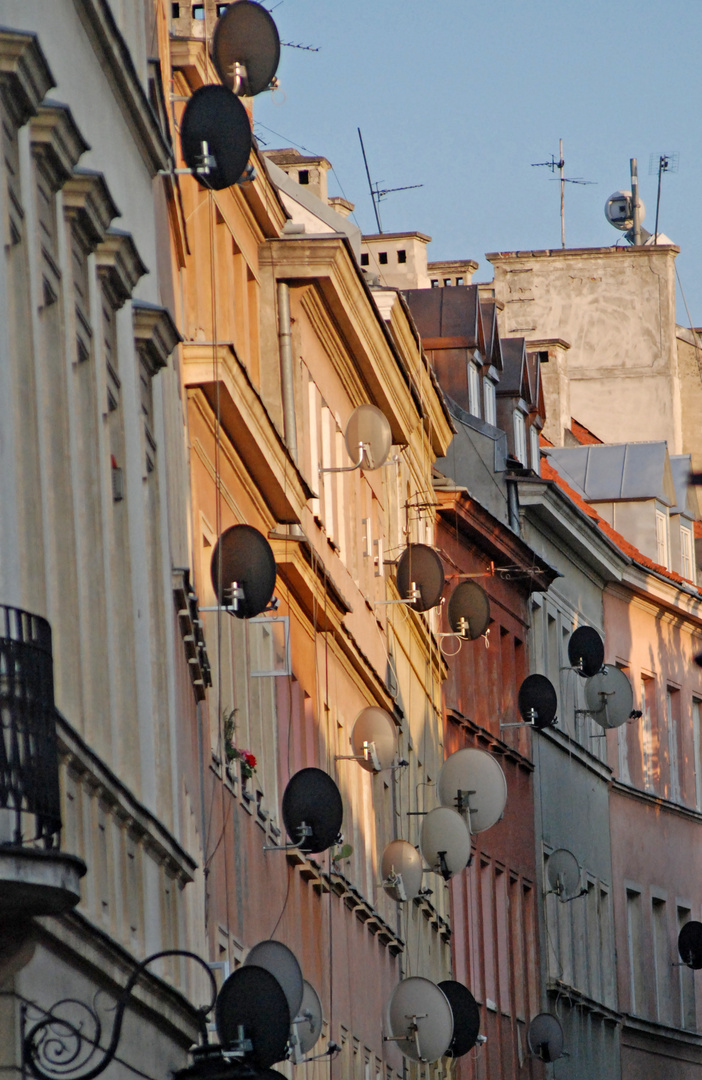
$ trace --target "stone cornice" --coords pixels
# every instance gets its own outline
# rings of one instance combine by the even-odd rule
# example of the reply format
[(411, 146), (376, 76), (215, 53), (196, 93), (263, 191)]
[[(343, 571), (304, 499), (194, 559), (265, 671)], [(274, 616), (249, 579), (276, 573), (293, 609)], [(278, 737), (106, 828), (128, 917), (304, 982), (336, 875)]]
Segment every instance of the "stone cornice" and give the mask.
[(39, 107), (36, 114), (30, 121), (30, 135), (34, 156), (41, 161), (48, 174), (55, 192), (62, 187), (71, 176), (80, 156), (90, 148), (83, 138), (74, 120), (70, 108), (60, 103), (48, 101)]
[(55, 85), (55, 81), (37, 41), (37, 35), (0, 28), (0, 83), (8, 110), (17, 127), (23, 126), (34, 115), (39, 104), (51, 88)]
[(121, 215), (111, 196), (103, 174), (92, 170), (76, 170), (66, 182), (62, 190), (64, 212), (82, 234), (88, 247), (91, 251), (102, 241), (112, 219)]
[(142, 261), (130, 234), (119, 230), (108, 230), (96, 249), (96, 262), (99, 275), (115, 307), (121, 307), (130, 297), (137, 282), (148, 270)]
[(169, 312), (163, 307), (141, 301), (135, 301), (132, 306), (134, 331), (137, 348), (142, 358), (147, 364), (151, 377), (167, 364), (169, 356), (180, 341), (181, 337)]

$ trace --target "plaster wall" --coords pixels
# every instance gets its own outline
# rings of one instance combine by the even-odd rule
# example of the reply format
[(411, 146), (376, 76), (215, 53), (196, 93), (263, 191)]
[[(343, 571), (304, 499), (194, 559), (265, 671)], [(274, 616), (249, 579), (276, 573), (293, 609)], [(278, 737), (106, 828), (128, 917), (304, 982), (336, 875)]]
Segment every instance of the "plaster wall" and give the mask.
[(682, 445), (684, 453), (692, 453), (692, 471), (702, 471), (702, 446), (699, 436), (702, 425), (702, 341), (698, 332), (677, 327), (677, 345), (678, 367), (682, 390), (681, 394), (682, 416)]

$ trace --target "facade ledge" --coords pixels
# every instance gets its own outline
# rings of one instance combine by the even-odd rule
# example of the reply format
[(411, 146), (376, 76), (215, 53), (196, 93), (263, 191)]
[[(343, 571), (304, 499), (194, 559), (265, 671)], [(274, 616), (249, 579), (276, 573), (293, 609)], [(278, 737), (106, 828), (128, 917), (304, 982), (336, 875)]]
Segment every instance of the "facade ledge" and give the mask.
[(2, 847), (0, 849), (0, 916), (4, 919), (20, 916), (58, 915), (75, 906), (80, 900), (80, 879), (86, 874), (86, 866), (82, 859), (56, 850), (24, 847)]
[(76, 169), (72, 176), (67, 180), (62, 190), (63, 205), (65, 214), (74, 220), (85, 238), (87, 247), (92, 250), (103, 240), (111, 221), (121, 214), (111, 196), (103, 174), (97, 171)]
[(42, 160), (43, 165), (49, 172), (53, 189), (58, 190), (70, 178), (79, 159), (89, 148), (78, 128), (68, 107), (60, 103), (47, 100), (38, 109), (36, 115), (30, 120), (30, 136), (34, 155)]
[(4, 97), (4, 102), (8, 108), (16, 126), (21, 127), (34, 115), (39, 104), (51, 88), (55, 85), (55, 81), (37, 41), (37, 35), (0, 28), (0, 83), (7, 91)]
[(548, 996), (556, 999), (561, 1003), (565, 1000), (571, 1007), (577, 1006), (584, 1009), (597, 1018), (615, 1024), (622, 1024), (623, 1014), (618, 1011), (559, 979), (549, 979), (547, 985)]
[(138, 350), (147, 365), (151, 376), (155, 375), (160, 369), (166, 366), (169, 357), (177, 345), (182, 339), (168, 310), (162, 306), (142, 301), (134, 301), (132, 307), (134, 334)]
[(612, 790), (617, 793), (629, 798), (654, 806), (658, 809), (692, 820), (698, 823), (702, 823), (702, 813), (692, 808), (669, 800), (652, 792), (646, 791), (617, 779), (612, 779)]
[[(702, 1051), (702, 1035), (692, 1031), (675, 1027), (624, 1012), (622, 1016), (622, 1041), (631, 1046), (631, 1041), (626, 1037), (634, 1034), (642, 1037), (642, 1041), (651, 1039), (655, 1040), (661, 1050), (660, 1044), (669, 1044), (669, 1051), (678, 1058), (680, 1054), (680, 1044), (686, 1044), (691, 1050), (696, 1049)], [(688, 1060), (700, 1061), (699, 1055), (696, 1054)]]
[(531, 760), (488, 730), (463, 715), (456, 709), (450, 709), (447, 714), (449, 719), (467, 731), (491, 753), (499, 757), (503, 757), (530, 773), (534, 772), (534, 765)]
[(130, 297), (137, 282), (148, 270), (142, 261), (130, 233), (115, 229), (108, 229), (102, 241), (96, 248), (96, 265), (101, 279), (106, 285), (115, 307), (121, 307)]

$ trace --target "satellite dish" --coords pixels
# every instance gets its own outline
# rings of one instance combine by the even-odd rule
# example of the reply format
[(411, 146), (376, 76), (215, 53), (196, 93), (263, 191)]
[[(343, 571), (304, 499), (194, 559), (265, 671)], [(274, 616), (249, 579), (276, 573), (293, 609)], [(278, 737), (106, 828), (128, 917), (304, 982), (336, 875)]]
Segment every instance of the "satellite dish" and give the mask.
[(681, 928), (678, 938), (678, 951), (683, 963), (694, 970), (702, 969), (702, 923), (695, 921), (690, 921)]
[(571, 666), (583, 677), (592, 677), (601, 669), (604, 661), (604, 646), (600, 635), (594, 628), (587, 626), (581, 626), (576, 629), (571, 636), (568, 643), (568, 657)]
[(455, 752), (447, 758), (439, 773), (437, 789), (440, 803), (444, 807), (456, 807), (469, 823), (470, 833), (478, 833), (487, 830), (499, 821), (503, 814), (507, 798), (507, 785), (503, 770), (496, 758), (485, 751), (472, 748), (466, 748)]
[(310, 767), (301, 770), (292, 776), (284, 792), (282, 802), (282, 815), (286, 830), (291, 840), (305, 853), (318, 853), (328, 849), (337, 841), (343, 820), (343, 803), (338, 787), (330, 776), (318, 768)]
[(421, 828), (420, 839), (421, 854), (432, 871), (440, 874), (447, 881), (455, 874), (460, 873), (467, 867), (471, 858), (471, 843), (470, 836), (465, 820), (456, 810), (442, 806), (434, 809), (424, 816)]
[(398, 743), (396, 725), (387, 711), (379, 707), (370, 706), (363, 709), (357, 717), (353, 727), (350, 740), (354, 756), (358, 758), (360, 766), (368, 771), (374, 772), (389, 768), (395, 760)]
[(301, 1055), (309, 1053), (315, 1045), (321, 1036), (323, 1016), (321, 1002), (317, 993), (312, 985), (305, 980), (301, 1006), (298, 1014), (293, 1022), (293, 1029), (292, 1033), (297, 1039), (297, 1049)]
[(453, 590), (448, 603), (448, 620), (452, 631), (459, 636), (467, 639), (474, 640), (482, 636), (487, 630), (490, 620), (490, 607), (488, 595), (482, 587), (473, 581), (464, 581)]
[(429, 1063), (436, 1061), (447, 1052), (453, 1037), (453, 1014), (447, 997), (436, 984), (422, 977), (411, 977), (400, 982), (393, 992), (387, 1006), (387, 1025), (392, 1039), (396, 1041), (402, 1054), (414, 1061)]
[(255, 966), (266, 970), (276, 978), (285, 995), (291, 1017), (296, 1017), (302, 1003), (304, 983), (300, 966), (293, 952), (283, 943), (273, 940), (264, 940), (253, 947), (244, 962), (244, 966)]
[(548, 678), (539, 674), (531, 674), (523, 681), (518, 691), (518, 710), (523, 720), (540, 730), (556, 723), (557, 701), (556, 689)]
[(596, 722), (604, 729), (618, 728), (630, 718), (633, 708), (633, 690), (625, 673), (615, 666), (607, 666), (587, 681), (585, 691), (587, 708)]
[[(605, 205), (605, 215), (610, 224), (619, 230), (625, 232), (630, 231), (634, 224), (634, 213), (632, 192), (628, 190), (618, 190), (610, 196)], [(640, 220), (643, 221), (645, 214), (645, 205), (639, 196)]]
[(210, 84), (198, 88), (189, 99), (182, 116), (180, 135), (182, 155), (188, 168), (193, 170), (201, 185), (216, 190), (226, 188), (237, 183), (246, 170), (252, 146), (251, 122), (242, 103), (225, 86)]
[(215, 1009), (215, 1020), (218, 1037), (224, 1049), (234, 1046), (239, 1041), (241, 1027), (245, 1038), (251, 1041), (253, 1048), (245, 1054), (245, 1061), (260, 1069), (265, 1069), (285, 1058), (290, 1028), (290, 1014), (285, 994), (278, 980), (268, 971), (260, 967), (245, 965), (231, 973), (224, 983), (217, 997)]
[(441, 599), (445, 581), (442, 561), (435, 549), (424, 544), (415, 543), (407, 546), (400, 557), (397, 566), (397, 586), (401, 597), (410, 607), (419, 612), (424, 612), (438, 605)]
[(557, 1018), (549, 1013), (540, 1013), (531, 1020), (527, 1034), (527, 1040), (530, 1052), (545, 1062), (553, 1062), (563, 1055), (563, 1033), (561, 1025)]
[(455, 1058), (461, 1057), (474, 1047), (477, 1041), (480, 1029), (480, 1011), (476, 1001), (472, 994), (462, 983), (451, 980), (445, 980), (437, 984), (448, 999), (453, 1015), (454, 1024), (453, 1037), (446, 1055)]
[(575, 857), (569, 850), (562, 848), (553, 851), (549, 857), (546, 868), (548, 881), (551, 889), (563, 902), (576, 897), (580, 893), (581, 876), (580, 867)]
[(276, 565), (272, 549), (267, 539), (256, 529), (248, 525), (234, 525), (220, 535), (214, 550), (211, 563), (211, 580), (220, 605), (232, 608), (235, 615), (240, 618), (254, 617), (266, 609), (272, 597), (276, 579)]
[(276, 25), (268, 11), (252, 0), (237, 0), (228, 6), (215, 25), (212, 44), (212, 58), (220, 80), (230, 91), (243, 96), (254, 96), (268, 88), (277, 70), (280, 58), (280, 41)]
[(422, 859), (415, 847), (405, 840), (396, 840), (389, 843), (383, 851), (381, 862), (381, 871), (384, 890), (391, 899), (401, 902), (410, 901), (420, 894), (423, 874)]
[(372, 404), (363, 404), (353, 411), (346, 426), (345, 441), (347, 452), (352, 461), (358, 461), (362, 446), (362, 466), (368, 470), (378, 469), (386, 462), (392, 445), (392, 435), (389, 422), (381, 410)]

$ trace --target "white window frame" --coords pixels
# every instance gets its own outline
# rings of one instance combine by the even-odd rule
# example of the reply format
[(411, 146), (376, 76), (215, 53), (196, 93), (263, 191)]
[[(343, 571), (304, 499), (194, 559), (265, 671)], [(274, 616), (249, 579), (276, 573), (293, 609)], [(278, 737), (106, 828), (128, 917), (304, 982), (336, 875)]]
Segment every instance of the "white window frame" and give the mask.
[(700, 757), (701, 750), (702, 720), (702, 700), (693, 697), (692, 702), (693, 736), (693, 749), (694, 759), (693, 763), (694, 773), (696, 808), (698, 811), (702, 812), (702, 763)]
[(680, 530), (681, 575), (688, 580), (694, 581), (695, 569), (694, 550), (692, 530), (681, 525)]
[(669, 552), (670, 548), (668, 534), (668, 515), (663, 511), (656, 509), (656, 534), (657, 552), (656, 561), (667, 569), (670, 569), (669, 558)]
[(517, 407), (514, 412), (513, 417), (514, 441), (514, 449), (515, 457), (519, 460), (523, 467), (528, 467), (528, 463), (525, 416), (521, 409)]
[(473, 360), (468, 362), (468, 379), (469, 401), (469, 408), (470, 414), (480, 419), (482, 414), (481, 407), (481, 400), (480, 373), (479, 368)]
[(668, 745), (670, 780), (670, 801), (682, 802), (680, 770), (680, 757), (678, 743), (678, 733), (676, 727), (673, 706), (673, 695), (680, 692), (674, 688), (666, 687), (666, 713), (668, 733)]
[(484, 417), (485, 421), (495, 427), (497, 414), (496, 405), (496, 389), (495, 382), (490, 377), (485, 377), (483, 381), (484, 413)]
[(530, 451), (530, 464), (533, 471), (540, 476), (540, 457), (539, 434), (539, 430), (532, 424), (529, 429)]

